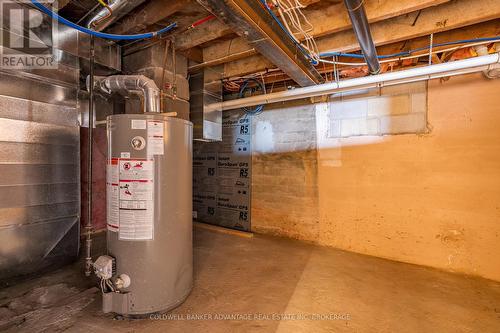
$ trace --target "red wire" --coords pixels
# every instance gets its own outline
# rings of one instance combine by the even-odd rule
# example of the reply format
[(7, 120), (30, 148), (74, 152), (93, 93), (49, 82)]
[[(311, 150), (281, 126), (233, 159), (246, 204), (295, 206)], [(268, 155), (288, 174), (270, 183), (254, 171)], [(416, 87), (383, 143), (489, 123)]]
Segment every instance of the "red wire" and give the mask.
[(193, 23), (190, 27), (190, 28), (194, 28), (199, 25), (210, 20), (214, 19), (215, 17), (214, 15), (210, 15)]

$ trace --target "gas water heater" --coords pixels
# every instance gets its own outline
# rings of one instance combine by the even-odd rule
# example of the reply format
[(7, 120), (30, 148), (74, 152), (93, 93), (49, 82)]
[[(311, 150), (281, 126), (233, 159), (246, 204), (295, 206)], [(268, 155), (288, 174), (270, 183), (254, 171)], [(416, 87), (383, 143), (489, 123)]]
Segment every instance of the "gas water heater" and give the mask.
[(94, 264), (95, 273), (100, 279), (103, 296), (103, 311), (130, 316), (168, 311), (183, 302), (192, 288), (193, 265), (192, 260), (192, 122), (170, 117), (160, 113), (111, 115), (107, 119), (108, 151), (107, 178), (107, 244), (108, 254), (97, 259)]

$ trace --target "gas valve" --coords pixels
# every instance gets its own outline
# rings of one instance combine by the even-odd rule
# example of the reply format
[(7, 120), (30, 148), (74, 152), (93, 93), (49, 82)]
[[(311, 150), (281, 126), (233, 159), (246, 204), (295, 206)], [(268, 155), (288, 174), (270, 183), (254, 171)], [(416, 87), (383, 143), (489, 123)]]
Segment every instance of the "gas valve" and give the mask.
[(115, 274), (116, 268), (116, 263), (115, 258), (112, 257), (107, 255), (103, 255), (98, 258), (93, 264), (95, 273), (98, 278), (105, 280), (109, 279)]

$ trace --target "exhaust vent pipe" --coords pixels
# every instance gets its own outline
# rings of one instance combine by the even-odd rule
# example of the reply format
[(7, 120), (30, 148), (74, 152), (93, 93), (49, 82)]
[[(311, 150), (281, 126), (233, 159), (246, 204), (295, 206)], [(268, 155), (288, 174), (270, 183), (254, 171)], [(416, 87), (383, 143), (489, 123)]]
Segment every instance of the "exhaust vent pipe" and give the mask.
[[(154, 81), (143, 75), (116, 75), (107, 77), (97, 76), (94, 79), (94, 86), (95, 88), (108, 94), (117, 93), (121, 95), (126, 96), (133, 92), (141, 92), (144, 98), (144, 112), (150, 112), (159, 113), (161, 112), (160, 103), (160, 91)], [(88, 87), (88, 80), (87, 85)]]
[(380, 64), (378, 60), (376, 49), (373, 41), (364, 6), (364, 0), (344, 0), (353, 28), (355, 34), (369, 69), (370, 74), (380, 74)]

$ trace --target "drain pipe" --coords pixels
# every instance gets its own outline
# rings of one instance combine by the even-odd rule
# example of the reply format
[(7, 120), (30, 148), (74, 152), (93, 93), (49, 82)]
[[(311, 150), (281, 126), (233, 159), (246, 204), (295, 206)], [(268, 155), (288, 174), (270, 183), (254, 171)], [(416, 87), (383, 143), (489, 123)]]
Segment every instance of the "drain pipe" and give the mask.
[(359, 78), (321, 84), (312, 86), (293, 89), (221, 102), (209, 104), (204, 107), (204, 112), (208, 112), (216, 110), (227, 110), (286, 101), (295, 100), (319, 96), (336, 94), (351, 91), (358, 91), (364, 89), (376, 88), (419, 81), (472, 73), (485, 71), (500, 70), (500, 53), (491, 54), (450, 62), (421, 67), (401, 71), (382, 73), (384, 74), (363, 77)]
[(369, 25), (364, 7), (364, 0), (344, 0), (353, 28), (355, 34), (367, 64), (370, 74), (379, 74), (380, 70), (380, 64), (378, 60), (375, 46), (371, 34)]
[(90, 276), (93, 264), (91, 252), (92, 242), (92, 233), (93, 229), (92, 224), (92, 178), (93, 138), (94, 116), (94, 64), (95, 58), (94, 37), (90, 35), (90, 63), (89, 88), (88, 125), (88, 143), (87, 178), (87, 219), (85, 227), (86, 237), (86, 241), (85, 276)]
[[(132, 92), (139, 92), (142, 94), (144, 101), (144, 112), (152, 112), (157, 113), (161, 112), (160, 101), (160, 90), (152, 79), (150, 79), (143, 75), (115, 75), (106, 77), (96, 76), (94, 81), (93, 87), (108, 94), (117, 93), (124, 96), (128, 96)], [(92, 85), (88, 77), (88, 87)]]

